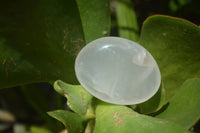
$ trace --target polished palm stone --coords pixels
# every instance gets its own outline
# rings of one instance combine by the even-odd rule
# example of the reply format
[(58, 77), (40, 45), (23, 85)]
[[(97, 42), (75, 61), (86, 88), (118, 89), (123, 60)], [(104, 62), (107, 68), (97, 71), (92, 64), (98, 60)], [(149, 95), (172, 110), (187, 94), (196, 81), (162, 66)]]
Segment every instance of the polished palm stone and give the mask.
[(75, 64), (75, 69), (76, 75), (81, 85), (90, 93), (97, 98), (106, 102), (115, 104), (128, 105), (142, 103), (150, 98), (156, 93), (159, 88), (161, 80), (160, 72), (158, 66), (156, 62), (150, 53), (144, 48), (140, 45), (132, 41), (118, 37), (104, 37), (93, 41), (86, 45), (79, 53), (76, 59)]

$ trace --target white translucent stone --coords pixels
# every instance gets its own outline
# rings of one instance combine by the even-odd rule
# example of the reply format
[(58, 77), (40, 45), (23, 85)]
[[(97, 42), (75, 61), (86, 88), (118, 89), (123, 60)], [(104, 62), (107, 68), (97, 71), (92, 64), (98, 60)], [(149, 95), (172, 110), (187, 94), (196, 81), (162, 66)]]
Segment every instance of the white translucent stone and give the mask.
[(106, 102), (117, 104), (126, 105), (137, 104), (145, 101), (152, 97), (156, 93), (159, 88), (161, 80), (160, 72), (158, 66), (156, 62), (150, 53), (144, 48), (138, 44), (132, 41), (125, 39), (117, 37), (104, 37), (93, 41), (86, 45), (79, 53), (76, 59), (75, 63), (75, 67), (76, 75), (81, 85), (90, 93), (97, 98)]

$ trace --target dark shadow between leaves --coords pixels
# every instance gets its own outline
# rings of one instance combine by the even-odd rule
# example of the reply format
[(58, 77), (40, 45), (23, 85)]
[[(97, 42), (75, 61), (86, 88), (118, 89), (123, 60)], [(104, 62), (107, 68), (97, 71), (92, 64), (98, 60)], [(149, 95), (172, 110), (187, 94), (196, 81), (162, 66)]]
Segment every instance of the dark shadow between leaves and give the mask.
[(162, 113), (167, 109), (170, 103), (168, 101), (168, 103), (164, 105), (161, 109), (156, 112), (149, 114), (150, 116), (154, 116), (153, 117)]

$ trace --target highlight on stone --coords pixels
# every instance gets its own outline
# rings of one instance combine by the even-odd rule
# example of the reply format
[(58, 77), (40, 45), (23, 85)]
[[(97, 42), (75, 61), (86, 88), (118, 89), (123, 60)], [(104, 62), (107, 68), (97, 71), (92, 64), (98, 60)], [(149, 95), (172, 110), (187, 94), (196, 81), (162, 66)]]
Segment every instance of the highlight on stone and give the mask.
[(137, 43), (129, 40), (118, 37), (104, 37), (93, 41), (86, 45), (79, 53), (76, 59), (75, 64), (75, 69), (76, 75), (81, 85), (91, 94), (95, 97), (103, 101), (110, 103), (124, 105), (129, 105), (141, 103), (146, 101), (152, 97), (158, 90), (160, 85), (161, 80), (161, 76), (158, 65), (152, 56), (147, 50)]

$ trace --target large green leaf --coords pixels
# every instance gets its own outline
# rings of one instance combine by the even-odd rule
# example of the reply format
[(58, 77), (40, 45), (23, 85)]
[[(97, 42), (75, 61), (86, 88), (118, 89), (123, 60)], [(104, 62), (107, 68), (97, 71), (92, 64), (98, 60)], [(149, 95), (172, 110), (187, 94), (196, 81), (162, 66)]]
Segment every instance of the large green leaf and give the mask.
[(140, 113), (144, 114), (148, 114), (153, 113), (158, 111), (162, 108), (165, 103), (166, 94), (163, 82), (156, 94), (151, 98), (147, 101), (138, 105), (139, 109), (140, 109)]
[(133, 9), (132, 1), (130, 0), (116, 0), (116, 11), (118, 26), (118, 30), (120, 37), (122, 37), (126, 38), (130, 40), (137, 41), (139, 40), (139, 27), (137, 21), (136, 15)]
[(58, 120), (64, 124), (67, 129), (68, 133), (83, 133), (84, 131), (85, 125), (86, 127), (85, 119), (78, 115), (78, 114), (68, 111), (61, 110), (58, 110), (54, 111), (48, 112), (48, 114)]
[(125, 106), (121, 106), (108, 104), (104, 103), (101, 103), (97, 105), (96, 110), (96, 122), (94, 130), (94, 133), (162, 133), (169, 133), (174, 132), (172, 133), (177, 133), (190, 132), (186, 130), (175, 124), (165, 120), (142, 115)]
[(148, 18), (143, 25), (141, 36), (139, 43), (145, 47), (154, 57), (158, 64), (161, 71), (162, 79), (164, 83), (167, 94), (167, 101), (177, 92), (181, 85), (186, 79), (200, 76), (200, 56), (199, 52), (200, 46), (200, 28), (193, 24), (185, 20), (177, 18), (165, 16), (157, 15)]
[(88, 93), (81, 85), (71, 85), (63, 82), (59, 80), (54, 83), (54, 87), (56, 90), (58, 92), (63, 95), (67, 98), (67, 104), (72, 110), (80, 115), (85, 115), (87, 111), (89, 104), (91, 104), (91, 100), (93, 96)]
[(84, 38), (82, 29), (81, 22), (78, 10), (76, 3), (72, 0), (67, 1), (63, 0), (42, 0), (44, 1), (36, 0), (30, 0), (26, 1), (22, 0), (15, 1), (6, 1), (2, 2), (0, 6), (1, 10), (0, 15), (0, 54), (1, 52), (0, 60), (1, 64), (0, 69), (0, 80), (1, 78), (0, 87), (4, 87), (15, 86), (21, 84), (33, 82), (46, 81), (54, 80), (59, 78), (69, 82), (74, 82), (75, 76), (73, 69), (73, 65), (75, 56), (80, 49), (84, 44)]
[(80, 14), (82, 22), (83, 29), (85, 38), (86, 44), (96, 39), (106, 35), (109, 35), (110, 23), (110, 8), (109, 0), (76, 0), (78, 5), (79, 11), (80, 9)]
[[(84, 35), (90, 33), (82, 33), (85, 32), (91, 32), (92, 36), (89, 40), (86, 35), (87, 41), (94, 38), (103, 36), (102, 29), (96, 27), (103, 26), (104, 32), (108, 33), (109, 27), (109, 12), (105, 11), (103, 15), (99, 15), (103, 12), (91, 7), (89, 12), (97, 13), (99, 17), (98, 20), (95, 15), (89, 15), (90, 19), (82, 19), (82, 9), (94, 2), (92, 1), (87, 1), (84, 5), (82, 4), (77, 5), (75, 0), (36, 0), (29, 0), (27, 1), (21, 0), (15, 1), (5, 1), (1, 2), (0, 7), (1, 10), (0, 15), (0, 64), (1, 62), (0, 71), (0, 88), (9, 87), (24, 84), (35, 82), (49, 81), (53, 81), (57, 79), (61, 79), (69, 83), (78, 83), (75, 76), (74, 67), (74, 63), (75, 57), (79, 51), (85, 44)], [(93, 20), (97, 21), (101, 20), (102, 24), (94, 24)], [(90, 26), (89, 30), (85, 30), (85, 24)], [(96, 7), (101, 8), (101, 4), (96, 4)], [(110, 5), (102, 9), (108, 10)], [(84, 29), (81, 27), (83, 22)], [(105, 3), (104, 1), (98, 3)]]
[(177, 93), (169, 102), (169, 104), (165, 111), (156, 116), (156, 117), (165, 119), (176, 123), (181, 125), (182, 126), (187, 129), (194, 125), (194, 123), (198, 121), (200, 118), (200, 79), (193, 79), (185, 81), (181, 88)]

